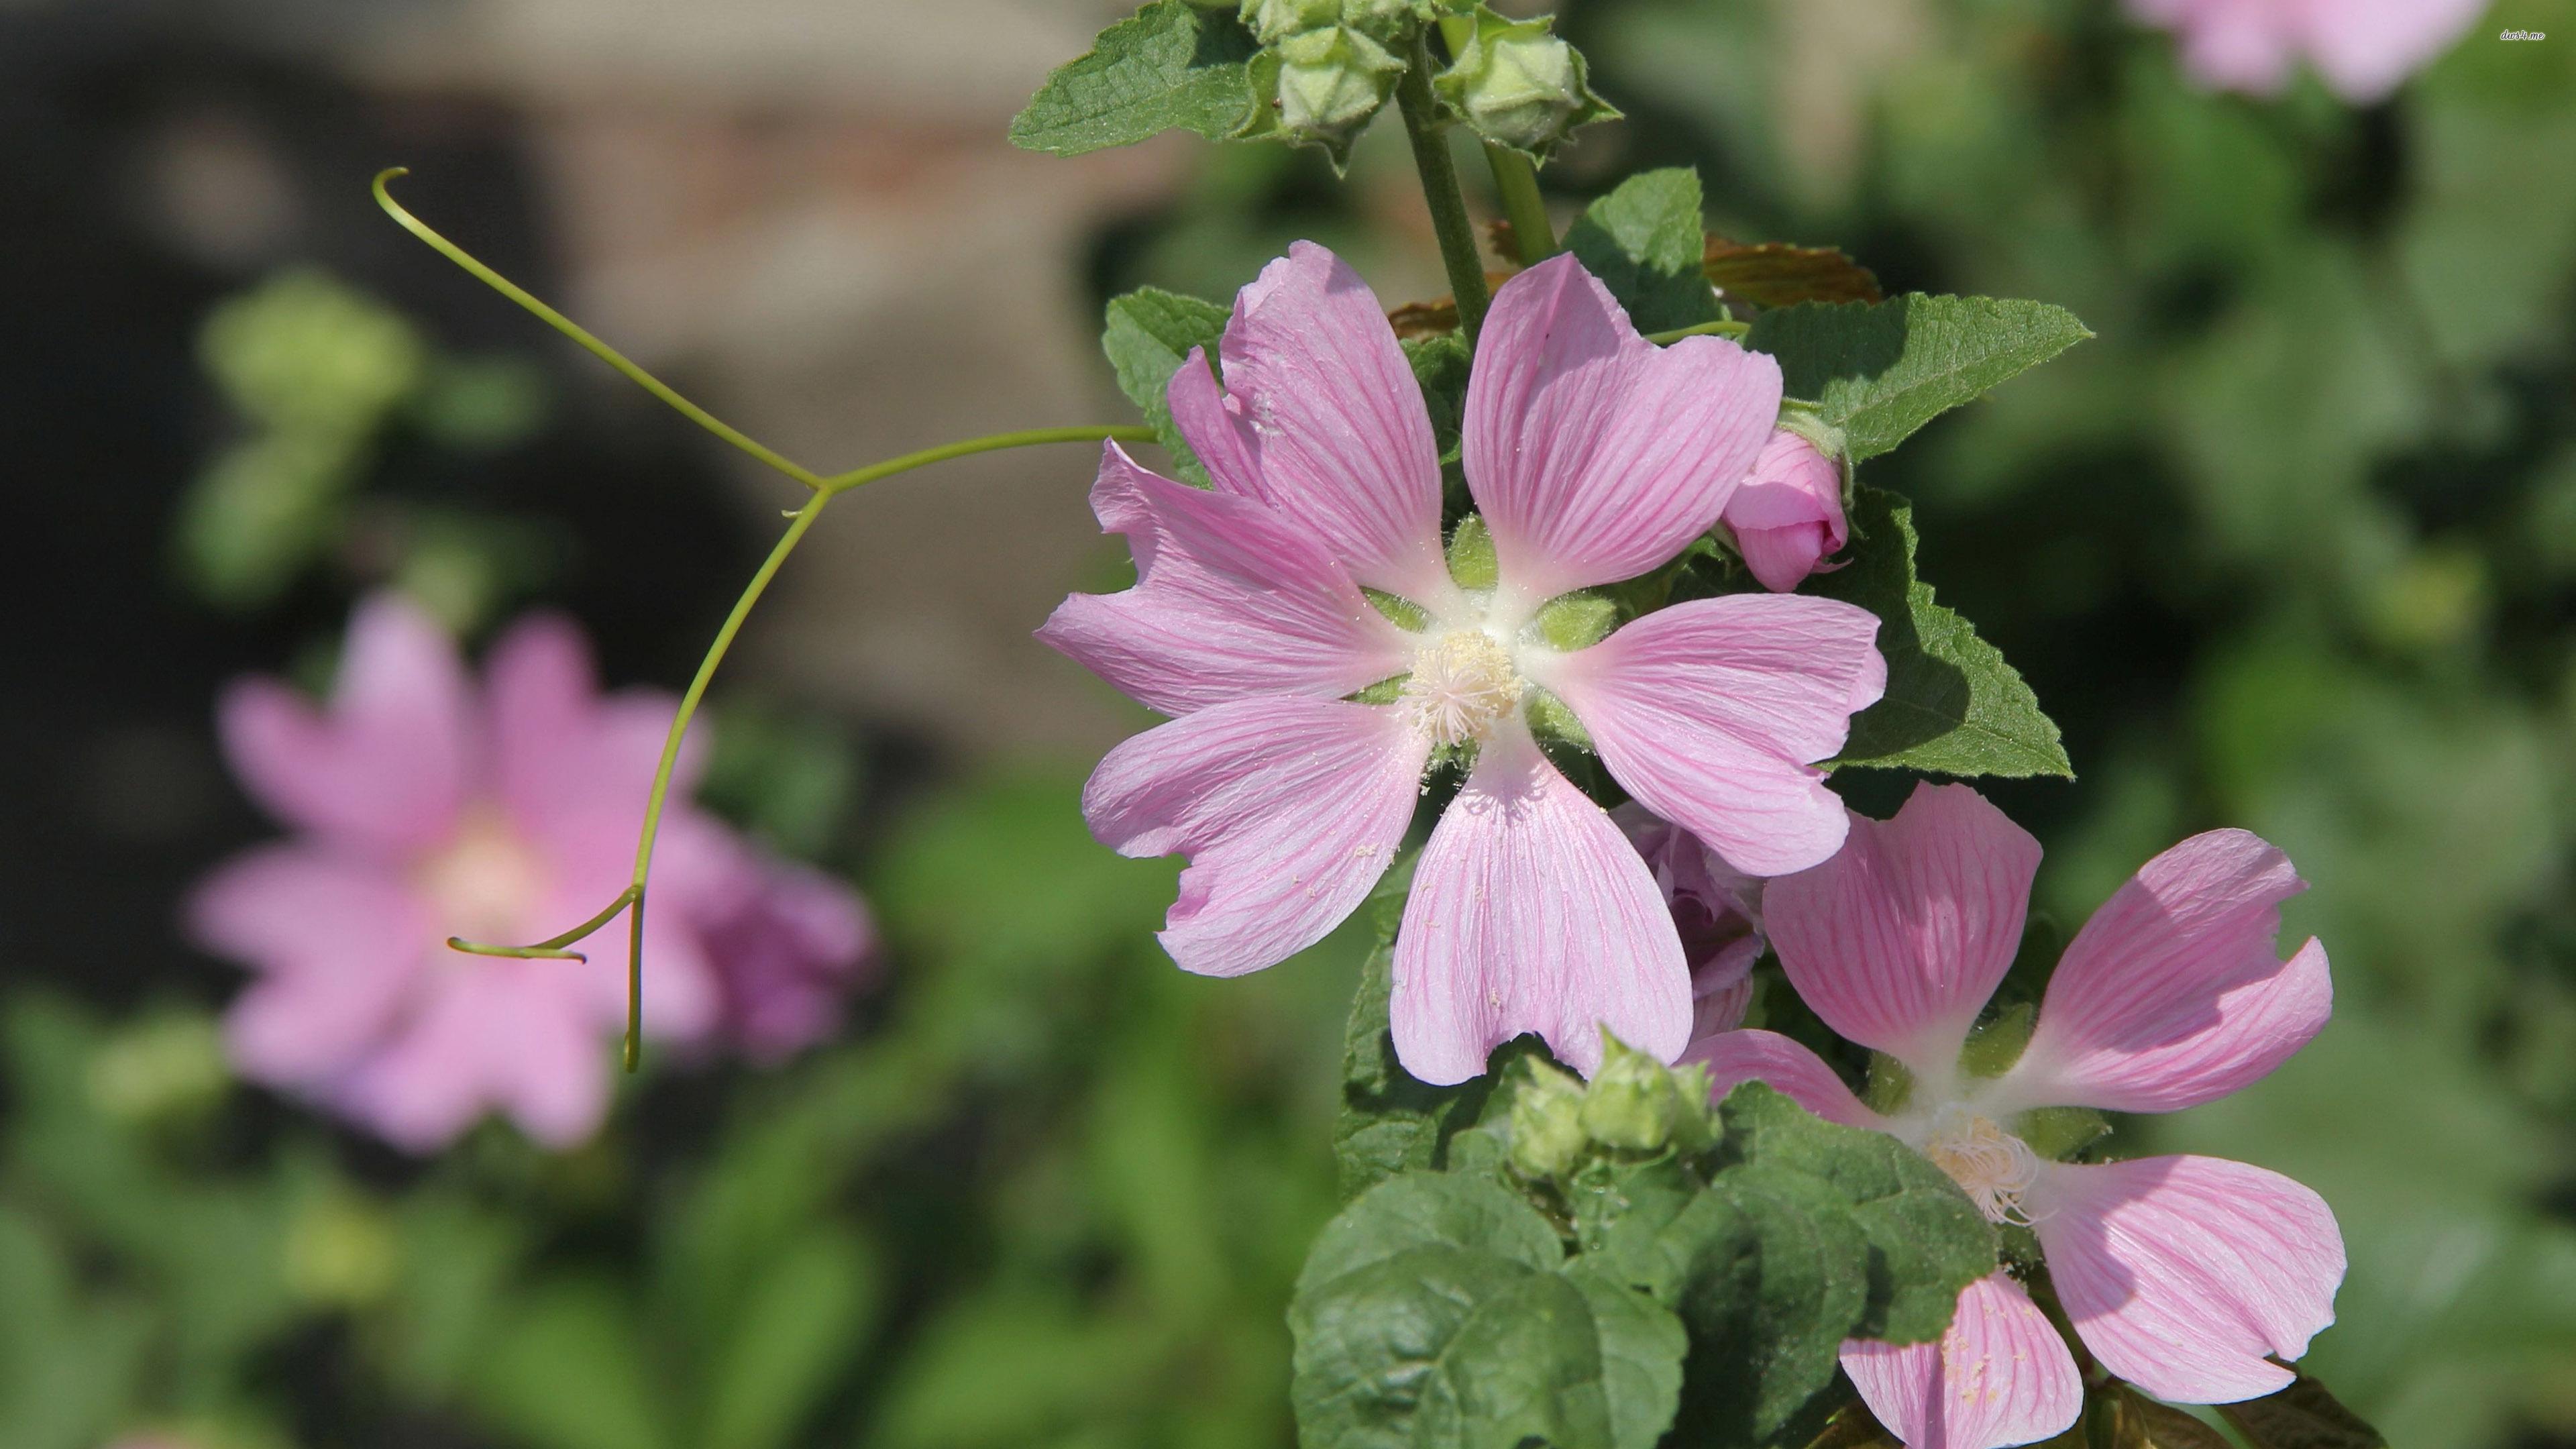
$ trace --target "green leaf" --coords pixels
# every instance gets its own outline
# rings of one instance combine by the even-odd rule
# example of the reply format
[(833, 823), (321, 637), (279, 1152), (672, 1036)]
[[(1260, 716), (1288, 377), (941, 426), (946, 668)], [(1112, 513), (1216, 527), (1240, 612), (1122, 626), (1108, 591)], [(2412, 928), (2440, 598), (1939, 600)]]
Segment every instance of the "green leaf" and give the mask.
[(2114, 1388), (2112, 1438), (2116, 1449), (2231, 1449), (2230, 1441), (2220, 1431), (2188, 1413), (2145, 1397), (2125, 1384)]
[(1519, 1197), (1482, 1174), (1405, 1173), (1383, 1182), (1350, 1205), (1320, 1235), (1300, 1277), (1289, 1319), (1297, 1342), (1293, 1394), (1303, 1445), (1344, 1449), (1518, 1444), (1534, 1437), (1565, 1449), (1652, 1449), (1675, 1411), (1688, 1335), (1669, 1309), (1580, 1263), (1561, 1274), (1562, 1249), (1555, 1228)]
[(1171, 128), (1188, 129), (1210, 139), (1222, 139), (1242, 126), (1253, 106), (1247, 64), (1259, 48), (1228, 9), (1205, 9), (1183, 0), (1153, 0), (1131, 17), (1100, 32), (1091, 51), (1053, 71), (1010, 127), (1010, 141), (1023, 148), (1065, 156), (1134, 143)]
[(1600, 1342), (1585, 1295), (1571, 1279), (1488, 1254), (1452, 1247), (1426, 1247), (1400, 1253), (1338, 1278), (1317, 1293), (1301, 1293), (1289, 1312), (1296, 1345), (1292, 1399), (1303, 1449), (1423, 1449), (1544, 1442), (1559, 1449), (1612, 1449)]
[(519, 1438), (541, 1449), (653, 1449), (671, 1443), (663, 1396), (638, 1342), (634, 1307), (605, 1281), (568, 1280), (535, 1289), (501, 1316), (468, 1385), (476, 1406)]
[(1564, 243), (1627, 309), (1640, 332), (1660, 332), (1716, 320), (1721, 314), (1702, 267), (1705, 247), (1701, 185), (1694, 169), (1673, 168), (1637, 174), (1588, 207), (1569, 230)]
[(2219, 1413), (2256, 1449), (2387, 1449), (2386, 1440), (2371, 1426), (2339, 1402), (2318, 1380), (2301, 1374), (2289, 1387), (2265, 1397), (2217, 1406)]
[(1427, 1246), (1470, 1249), (1535, 1269), (1555, 1269), (1564, 1255), (1555, 1228), (1519, 1197), (1488, 1178), (1471, 1175), (1408, 1171), (1383, 1181), (1345, 1207), (1317, 1237), (1300, 1272), (1297, 1288), (1301, 1295), (1380, 1260)]
[(1463, 495), (1464, 486), (1460, 460), (1463, 413), (1472, 353), (1464, 338), (1453, 333), (1403, 339), (1401, 344), (1423, 394), (1432, 424), (1436, 447), (1450, 491)]
[(1393, 947), (1391, 937), (1366, 959), (1346, 1029), (1342, 1107), (1333, 1135), (1343, 1194), (1347, 1200), (1401, 1171), (1439, 1166), (1449, 1138), (1477, 1121), (1495, 1080), (1494, 1073), (1456, 1087), (1433, 1087), (1406, 1073), (1396, 1055), (1389, 1024)]
[(1994, 1232), (1972, 1203), (1938, 1167), (1888, 1134), (1823, 1121), (1770, 1088), (1748, 1083), (1731, 1092), (1719, 1110), (1724, 1129), (1718, 1160), (1762, 1168), (1787, 1168), (1813, 1175), (1834, 1187), (1868, 1241), (1870, 1291), (1867, 1309), (1849, 1335), (1906, 1344), (1936, 1339), (1948, 1328), (1959, 1291), (1996, 1269)]
[(1186, 481), (1203, 488), (1211, 485), (1202, 467), (1173, 424), (1166, 399), (1170, 380), (1194, 347), (1205, 347), (1211, 367), (1229, 314), (1228, 308), (1196, 298), (1148, 287), (1114, 298), (1107, 306), (1102, 345), (1122, 391), (1141, 410)]
[(1869, 1241), (1848, 1209), (1822, 1180), (1788, 1169), (1743, 1169), (1722, 1175), (1657, 1235), (1691, 1339), (1681, 1420), (1687, 1441), (1749, 1446), (1805, 1441), (1832, 1407), (1824, 1398), (1837, 1373), (1839, 1345), (1867, 1309), (1870, 1295)]
[(1961, 616), (1935, 602), (1933, 590), (1915, 576), (1916, 537), (1906, 500), (1882, 490), (1860, 489), (1851, 519), (1856, 542), (1850, 566), (1814, 577), (1808, 586), (1817, 594), (1867, 607), (1883, 620), (1877, 644), (1888, 661), (1888, 685), (1883, 699), (1855, 718), (1839, 765), (1910, 768), (1959, 776), (2073, 776), (2057, 727), (2041, 710), (2026, 682)]
[(1612, 1443), (1619, 1449), (1652, 1449), (1672, 1422), (1677, 1411), (1688, 1344), (1687, 1329), (1670, 1309), (1616, 1281), (1613, 1277), (1579, 1260), (1567, 1267), (1565, 1276), (1579, 1288), (1590, 1310), (1598, 1339)]
[(877, 1268), (865, 1243), (844, 1229), (818, 1227), (785, 1247), (749, 1289), (726, 1341), (712, 1354), (700, 1443), (708, 1449), (774, 1449), (788, 1442), (856, 1352), (876, 1294)]
[(2070, 312), (2035, 301), (1911, 294), (1878, 304), (1807, 304), (1763, 313), (1754, 323), (1747, 345), (1779, 359), (1788, 396), (1816, 401), (1824, 420), (1843, 429), (1855, 462), (1889, 451), (1935, 415), (1966, 402), (2092, 335)]

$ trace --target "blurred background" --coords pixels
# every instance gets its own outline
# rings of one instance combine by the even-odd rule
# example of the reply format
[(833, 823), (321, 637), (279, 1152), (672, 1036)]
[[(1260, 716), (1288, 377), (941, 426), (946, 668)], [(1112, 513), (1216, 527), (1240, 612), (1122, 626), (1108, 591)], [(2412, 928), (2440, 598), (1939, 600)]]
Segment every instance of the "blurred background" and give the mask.
[[(474, 644), (536, 606), (578, 618), (613, 683), (678, 688), (798, 491), (693, 429), (396, 229), (366, 195), (385, 165), (419, 214), (747, 431), (824, 470), (1002, 427), (1128, 419), (1094, 344), (1103, 300), (1144, 282), (1221, 299), (1297, 236), (1343, 250), (1391, 304), (1445, 292), (1396, 128), (1374, 130), (1340, 185), (1315, 154), (1164, 140), (1067, 162), (1010, 150), (1008, 117), (1120, 7), (1084, 0), (0, 0), (0, 534), (13, 548), (0, 582), (0, 1444), (10, 1449), (772, 1449), (1286, 1445), (1287, 1286), (1335, 1196), (1329, 1138), (1354, 939), (1240, 982), (1184, 978), (1152, 943), (1174, 870), (1092, 845), (1075, 805), (1089, 763), (1147, 717), (1028, 636), (1066, 589), (1116, 587), (1124, 555), (1089, 519), (1087, 449), (1000, 454), (898, 479), (837, 507), (781, 579), (714, 693), (707, 805), (769, 848), (855, 882), (881, 933), (838, 1034), (781, 1062), (657, 1051), (586, 1146), (548, 1152), (497, 1119), (420, 1158), (234, 1076), (219, 1022), (247, 976), (189, 944), (179, 903), (218, 861), (279, 834), (227, 772), (212, 726), (216, 690), (246, 672), (326, 682), (354, 599), (396, 589)], [(2100, 335), (1867, 469), (1917, 501), (1925, 575), (2020, 667), (2064, 730), (2081, 778), (1993, 792), (2048, 843), (2041, 902), (2069, 930), (2146, 857), (2194, 829), (2240, 824), (2281, 843), (2316, 886), (2290, 913), (2334, 955), (2337, 1020), (2274, 1080), (2197, 1112), (2135, 1125), (2125, 1149), (2217, 1151), (2301, 1176), (2340, 1214), (2353, 1269), (2310, 1365), (2406, 1449), (2576, 1446), (2576, 4), (2504, 0), (2388, 103), (2351, 107), (2305, 76), (2275, 99), (2206, 94), (2111, 0), (1572, 0), (1562, 22), (1629, 121), (1591, 130), (1545, 176), (1565, 214), (1634, 168), (1697, 164), (1722, 232), (1846, 249), (1900, 289), (2037, 297), (2072, 308)]]

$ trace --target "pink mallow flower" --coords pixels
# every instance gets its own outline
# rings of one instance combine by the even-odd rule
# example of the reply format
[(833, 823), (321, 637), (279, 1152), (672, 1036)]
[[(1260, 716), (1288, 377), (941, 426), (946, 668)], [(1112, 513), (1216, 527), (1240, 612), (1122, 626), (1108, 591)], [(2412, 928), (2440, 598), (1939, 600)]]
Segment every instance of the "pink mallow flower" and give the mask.
[(1843, 547), (1849, 534), (1842, 499), (1842, 468), (1802, 435), (1785, 427), (1773, 430), (1745, 480), (1727, 501), (1721, 518), (1735, 537), (1748, 569), (1767, 590), (1787, 593), (1810, 575), (1831, 567), (1821, 561)]
[[(1433, 1084), (1477, 1076), (1495, 1044), (1535, 1030), (1562, 1059), (1588, 1072), (1600, 1059), (1599, 1025), (1668, 1061), (1687, 1044), (1694, 1010), (1683, 946), (1647, 867), (1605, 813), (1541, 754), (1526, 711), (1545, 694), (1572, 711), (1612, 775), (1638, 800), (1755, 875), (1803, 869), (1839, 848), (1845, 818), (1816, 765), (1843, 746), (1851, 713), (1878, 699), (1886, 678), (1872, 614), (1828, 600), (1759, 594), (1687, 602), (1638, 619), (1586, 648), (1552, 647), (1539, 616), (1551, 599), (1654, 570), (1710, 528), (1768, 436), (1781, 396), (1776, 363), (1712, 336), (1658, 349), (1571, 255), (1529, 268), (1499, 289), (1485, 323), (1465, 404), (1462, 465), (1494, 550), (1495, 581), (1464, 588), (1444, 565), (1441, 469), (1424, 400), (1375, 296), (1323, 247), (1301, 242), (1241, 292), (1222, 342), (1223, 386), (1196, 350), (1170, 383), (1171, 415), (1214, 481), (1213, 492), (1182, 486), (1109, 446), (1091, 499), (1105, 529), (1128, 536), (1139, 581), (1123, 594), (1069, 597), (1040, 636), (1171, 720), (1111, 751), (1087, 784), (1084, 809), (1097, 838), (1130, 856), (1191, 856), (1161, 942), (1185, 970), (1231, 976), (1272, 965), (1322, 938), (1366, 896), (1403, 839), (1434, 755), (1474, 761), (1418, 860), (1393, 960), (1392, 1034), (1406, 1070)], [(1409, 602), (1421, 627), (1393, 623), (1362, 588)], [(1389, 703), (1353, 698), (1382, 684)]]
[[(1787, 1038), (1756, 1029), (1720, 1034), (1686, 1054), (1709, 1065), (1716, 1093), (1761, 1079), (1826, 1119), (1892, 1133), (1944, 1169), (1992, 1221), (2025, 1225), (2037, 1236), (2055, 1291), (2077, 1334), (2104, 1369), (2170, 1402), (2231, 1402), (2280, 1390), (2294, 1377), (2268, 1358), (2296, 1359), (2330, 1322), (2346, 1258), (2335, 1218), (2317, 1194), (2278, 1173), (2188, 1154), (2085, 1165), (2042, 1159), (2021, 1136), (2039, 1125), (2029, 1114), (2058, 1105), (2133, 1113), (2176, 1111), (2224, 1096), (2267, 1075), (2323, 1027), (2332, 1006), (2326, 952), (2311, 938), (2285, 963), (2276, 954), (2280, 902), (2306, 888), (2280, 851), (2247, 832), (2226, 829), (2193, 837), (2152, 859), (2093, 916), (2063, 953), (2021, 1055), (1998, 1076), (1972, 1077), (1959, 1066), (1968, 1031), (2017, 952), (2041, 847), (1968, 786), (1924, 786), (1886, 823), (1854, 816), (1850, 842), (1833, 862), (1768, 884), (1765, 922), (1789, 980), (1833, 1030), (1902, 1064), (1913, 1083), (1892, 1116), (1867, 1108), (1820, 1059)], [(1998, 1272), (1963, 1290), (1951, 1328), (1934, 1344), (1846, 1343), (1841, 1362), (1875, 1415), (1910, 1447), (1980, 1449), (2045, 1440), (2073, 1424), (2083, 1401), (2077, 1367), (2056, 1330), (2009, 1273)]]
[[(555, 617), (522, 621), (494, 646), (478, 693), (451, 638), (414, 606), (382, 595), (355, 611), (332, 699), (320, 710), (278, 681), (235, 683), (220, 702), (220, 736), (234, 771), (254, 798), (297, 835), (229, 861), (197, 889), (187, 915), (197, 941), (259, 973), (226, 1018), (229, 1051), (246, 1076), (316, 1101), (413, 1152), (437, 1149), (491, 1109), (553, 1147), (585, 1140), (603, 1120), (613, 1071), (608, 1043), (624, 1026), (628, 930), (621, 921), (582, 943), (589, 962), (473, 956), (449, 950), (446, 936), (509, 944), (541, 939), (589, 916), (626, 886), (645, 801), (674, 705), (656, 692), (599, 695), (579, 630)], [(701, 812), (679, 803), (667, 811), (646, 920), (646, 1032), (669, 1041), (706, 1043), (737, 1027), (764, 1050), (829, 1029), (829, 1005), (802, 997), (782, 1022), (775, 982), (848, 977), (867, 949), (866, 916), (846, 891), (769, 859)], [(702, 751), (687, 751), (673, 797), (685, 801)]]
[(2347, 101), (2364, 104), (2380, 101), (2467, 31), (2486, 7), (2486, 0), (2129, 0), (2130, 11), (2142, 22), (2178, 32), (2183, 69), (2196, 83), (2209, 88), (2269, 95), (2281, 92), (2299, 59), (2312, 61), (2330, 89)]
[(1690, 969), (1694, 1011), (1690, 1039), (1694, 1041), (1741, 1025), (1753, 995), (1751, 972), (1766, 946), (1761, 924), (1762, 880), (1737, 871), (1690, 834), (1631, 801), (1612, 810), (1611, 816), (1644, 859), (1671, 913)]

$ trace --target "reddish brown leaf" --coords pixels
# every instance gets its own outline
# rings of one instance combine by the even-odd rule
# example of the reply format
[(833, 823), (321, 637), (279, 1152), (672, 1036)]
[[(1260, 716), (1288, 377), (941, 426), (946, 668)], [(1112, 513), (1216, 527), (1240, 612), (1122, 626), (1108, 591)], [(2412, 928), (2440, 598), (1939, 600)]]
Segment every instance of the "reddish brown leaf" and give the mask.
[(1878, 302), (1884, 299), (1875, 275), (1836, 249), (1799, 247), (1783, 243), (1745, 244), (1712, 233), (1707, 239), (1703, 262), (1704, 275), (1726, 298), (1765, 307), (1782, 307), (1804, 302)]

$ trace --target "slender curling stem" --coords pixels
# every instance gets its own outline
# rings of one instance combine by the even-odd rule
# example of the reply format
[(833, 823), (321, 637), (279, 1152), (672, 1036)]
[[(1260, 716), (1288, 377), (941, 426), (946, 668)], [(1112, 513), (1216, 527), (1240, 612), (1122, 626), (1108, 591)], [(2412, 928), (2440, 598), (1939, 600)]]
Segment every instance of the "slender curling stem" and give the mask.
[(856, 488), (889, 476), (934, 463), (990, 451), (1063, 442), (1152, 442), (1157, 438), (1152, 428), (1144, 425), (1081, 425), (1030, 429), (994, 434), (921, 450), (822, 480), (822, 491), (828, 496)]
[(1472, 346), (1490, 303), (1484, 273), (1445, 131), (1430, 85), (1431, 60), (1426, 42), (1417, 37), (1410, 63), (1397, 86), (1396, 96), (1459, 313), (1461, 331)]
[(1536, 168), (1528, 156), (1505, 147), (1486, 142), (1482, 148), (1493, 176), (1501, 205), (1511, 225), (1516, 247), (1523, 266), (1534, 266), (1560, 251), (1539, 189)]
[(471, 954), (528, 959), (566, 959), (586, 963), (587, 957), (581, 953), (565, 949), (603, 928), (638, 895), (637, 888), (630, 887), (590, 920), (554, 938), (527, 946), (513, 946), (473, 942), (452, 935), (446, 942), (452, 949)]
[(1748, 335), (1751, 329), (1751, 323), (1734, 320), (1717, 320), (1709, 322), (1645, 335), (1647, 341), (1660, 345), (1668, 345), (1686, 337), (1708, 334), (1715, 334), (1738, 338)]
[(371, 187), (378, 204), (399, 224), (472, 275), (551, 326), (704, 429), (752, 457), (812, 489), (821, 490), (823, 478), (719, 420), (583, 328), (466, 252), (390, 198), (389, 180), (409, 174), (407, 168), (395, 166), (376, 175)]

